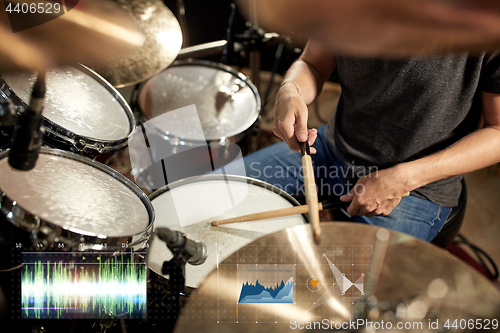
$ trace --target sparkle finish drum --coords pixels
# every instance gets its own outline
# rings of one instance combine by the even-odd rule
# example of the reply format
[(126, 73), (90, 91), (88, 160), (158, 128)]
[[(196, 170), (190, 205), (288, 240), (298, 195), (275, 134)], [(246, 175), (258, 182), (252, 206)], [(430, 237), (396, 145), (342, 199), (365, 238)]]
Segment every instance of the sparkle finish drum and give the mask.
[[(135, 126), (135, 119), (130, 108), (119, 92), (95, 72), (81, 64), (80, 66), (48, 70), (46, 78), (46, 94), (43, 112), (45, 132), (44, 143), (52, 147), (74, 152), (105, 163), (114, 152), (127, 145), (127, 141)], [(19, 112), (29, 104), (32, 86), (36, 78), (34, 73), (26, 74), (5, 74), (0, 80), (1, 98), (10, 99), (15, 105)]]
[[(201, 177), (196, 177), (175, 182), (153, 193), (150, 197), (156, 213), (155, 227), (165, 227), (183, 232), (190, 238), (204, 242), (208, 250), (208, 257), (205, 263), (198, 266), (186, 265), (186, 286), (197, 288), (207, 275), (222, 261), (235, 251), (249, 243), (261, 237), (288, 227), (306, 223), (306, 217), (298, 215), (259, 221), (229, 224), (217, 227), (211, 226), (210, 221), (274, 209), (286, 208), (300, 205), (295, 199), (285, 192), (274, 186), (261, 181), (246, 177), (227, 175), (211, 175)], [(171, 254), (164, 243), (154, 236), (148, 255), (148, 267), (160, 275), (163, 262), (172, 258)]]
[(47, 148), (42, 148), (35, 168), (30, 171), (18, 171), (11, 168), (8, 163), (8, 150), (0, 154), (0, 209), (5, 229), (15, 227), (21, 235), (28, 233), (33, 247), (37, 250), (49, 249), (74, 251), (139, 249), (144, 247), (152, 232), (154, 217), (153, 208), (148, 198), (136, 185), (120, 174), (105, 165), (73, 153)]

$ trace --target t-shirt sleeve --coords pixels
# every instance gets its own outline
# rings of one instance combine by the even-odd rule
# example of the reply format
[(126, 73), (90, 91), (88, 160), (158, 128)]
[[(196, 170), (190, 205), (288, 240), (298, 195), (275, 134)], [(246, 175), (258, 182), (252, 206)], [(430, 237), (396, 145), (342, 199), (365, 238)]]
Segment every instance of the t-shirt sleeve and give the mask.
[(479, 80), (479, 89), (484, 92), (493, 93), (500, 93), (500, 51), (497, 51), (493, 53), (487, 53), (484, 57)]

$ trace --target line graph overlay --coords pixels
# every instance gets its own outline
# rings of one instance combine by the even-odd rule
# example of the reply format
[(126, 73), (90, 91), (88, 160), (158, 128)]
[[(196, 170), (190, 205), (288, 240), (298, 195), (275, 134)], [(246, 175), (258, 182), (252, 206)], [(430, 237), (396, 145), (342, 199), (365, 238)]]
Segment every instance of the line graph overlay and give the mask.
[[(332, 302), (340, 304), (351, 303), (353, 307), (356, 302), (363, 301), (363, 297), (370, 295), (372, 285), (371, 276), (372, 245), (339, 245), (328, 247), (324, 246), (318, 247), (317, 251), (322, 252), (320, 265), (324, 274), (322, 283), (326, 288), (320, 292), (313, 290), (303, 296), (302, 299), (297, 301), (301, 306), (307, 308), (306, 313), (310, 313), (318, 316), (327, 317), (332, 316), (332, 310), (335, 318), (335, 306), (332, 306)], [(304, 302), (306, 297), (308, 297), (308, 302)]]

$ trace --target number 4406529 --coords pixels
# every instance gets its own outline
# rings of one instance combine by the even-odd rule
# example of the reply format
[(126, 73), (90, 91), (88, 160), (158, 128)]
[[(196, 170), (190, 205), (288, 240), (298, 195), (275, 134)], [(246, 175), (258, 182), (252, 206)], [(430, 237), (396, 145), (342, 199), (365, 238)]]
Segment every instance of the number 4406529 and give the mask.
[(489, 320), (491, 319), (470, 319), (468, 320), (464, 319), (451, 321), (448, 319), (443, 326), (448, 329), (454, 328), (457, 329), (477, 329), (475, 330), (484, 329), (492, 329), (496, 330), (499, 326), (499, 323), (497, 319)]
[(61, 5), (58, 3), (53, 3), (55, 4), (49, 2), (45, 3), (29, 3), (31, 4), (25, 3), (17, 3), (12, 9), (12, 3), (9, 2), (5, 10), (10, 13), (14, 12), (19, 13), (42, 13), (51, 14), (53, 13), (58, 14), (61, 10)]

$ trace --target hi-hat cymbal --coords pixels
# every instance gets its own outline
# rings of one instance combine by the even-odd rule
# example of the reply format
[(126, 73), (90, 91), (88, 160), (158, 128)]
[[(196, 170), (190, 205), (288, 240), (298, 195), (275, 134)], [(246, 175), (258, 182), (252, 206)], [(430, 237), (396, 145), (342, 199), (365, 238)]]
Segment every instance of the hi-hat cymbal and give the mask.
[(428, 319), (434, 322), (437, 318), (441, 327), (449, 318), (451, 325), (455, 319), (496, 318), (500, 310), (500, 292), (482, 275), (440, 248), (405, 234), (363, 224), (334, 222), (322, 224), (322, 235), (320, 244), (315, 244), (310, 227), (306, 225), (295, 226), (264, 237), (242, 248), (222, 262), (218, 266), (189, 297), (179, 316), (174, 332), (259, 332), (263, 331), (288, 332), (293, 328), (312, 328), (318, 331), (326, 327), (304, 326), (308, 323), (319, 322), (323, 325), (331, 325), (330, 321), (340, 323), (361, 318), (375, 322), (391, 322), (392, 328), (396, 328), (397, 322), (422, 322), (424, 330), (429, 327)]
[(172, 13), (161, 1), (155, 0), (112, 0), (131, 15), (139, 25), (142, 32), (146, 37), (146, 41), (142, 47), (125, 53), (113, 60), (91, 68), (95, 70), (114, 86), (119, 88), (141, 82), (155, 75), (170, 65), (175, 59), (180, 50), (182, 43), (182, 33), (178, 22)]
[[(84, 61), (91, 64), (111, 58), (128, 50), (143, 45), (144, 37), (139, 31), (136, 23), (118, 6), (106, 0), (81, 0), (72, 8), (60, 6), (57, 15), (54, 11), (54, 3), (37, 0), (22, 0), (21, 13), (10, 13), (0, 10), (0, 36), (3, 45), (0, 49), (0, 57), (3, 61), (0, 65), (0, 72), (9, 72), (23, 70), (39, 70), (55, 66), (73, 64)], [(45, 9), (51, 6), (52, 14), (42, 13), (22, 13), (23, 4), (32, 5)], [(12, 0), (12, 10), (21, 0)], [(33, 20), (32, 28), (28, 20)]]

